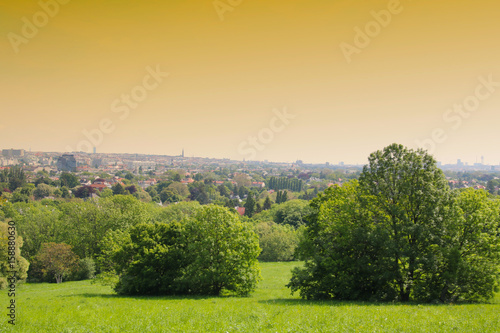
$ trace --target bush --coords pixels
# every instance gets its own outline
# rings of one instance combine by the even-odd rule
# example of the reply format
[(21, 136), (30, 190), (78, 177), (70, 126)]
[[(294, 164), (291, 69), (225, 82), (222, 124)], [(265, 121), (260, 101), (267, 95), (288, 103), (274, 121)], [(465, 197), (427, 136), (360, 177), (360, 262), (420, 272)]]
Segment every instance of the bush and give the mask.
[(73, 271), (69, 280), (75, 281), (92, 279), (95, 277), (96, 267), (94, 260), (91, 258), (84, 258), (79, 260), (78, 265), (76, 265), (74, 271)]
[(299, 231), (288, 225), (280, 225), (273, 222), (261, 222), (256, 227), (256, 231), (259, 236), (259, 244), (262, 250), (259, 256), (259, 260), (264, 261), (276, 262), (277, 261), (289, 261), (294, 260), (294, 252), (298, 244), (298, 235)]
[(231, 292), (238, 295), (245, 295), (254, 290), (261, 275), (257, 259), (260, 251), (257, 236), (252, 230), (251, 225), (240, 222), (237, 215), (232, 213), (226, 208), (213, 205), (197, 208), (192, 217), (187, 217), (181, 222), (142, 224), (130, 229), (130, 239), (123, 235), (109, 235), (107, 244), (103, 246), (105, 253), (112, 255), (106, 263), (114, 262), (114, 268), (121, 278), (115, 289), (119, 294), (138, 295), (170, 295), (179, 294), (220, 295), (226, 292)]

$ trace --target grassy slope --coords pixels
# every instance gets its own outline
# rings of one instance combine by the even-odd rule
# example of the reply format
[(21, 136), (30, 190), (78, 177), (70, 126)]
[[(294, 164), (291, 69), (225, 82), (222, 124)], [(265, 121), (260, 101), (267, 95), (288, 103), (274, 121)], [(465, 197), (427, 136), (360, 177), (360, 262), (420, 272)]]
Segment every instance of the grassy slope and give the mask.
[(6, 323), (8, 299), (5, 290), (0, 293), (0, 306), (5, 314), (1, 314), (0, 331), (31, 332), (307, 332), (494, 332), (500, 332), (500, 299), (498, 295), (493, 304), (465, 305), (401, 305), (364, 303), (315, 302), (299, 300), (297, 296), (291, 296), (289, 290), (284, 287), (290, 276), (290, 269), (299, 263), (263, 263), (262, 268), (263, 280), (254, 294), (246, 298), (224, 298), (120, 297), (115, 295), (110, 288), (91, 284), (87, 281), (79, 282), (67, 282), (60, 285), (50, 284), (32, 284), (19, 287), (17, 301), (17, 324), (14, 329)]

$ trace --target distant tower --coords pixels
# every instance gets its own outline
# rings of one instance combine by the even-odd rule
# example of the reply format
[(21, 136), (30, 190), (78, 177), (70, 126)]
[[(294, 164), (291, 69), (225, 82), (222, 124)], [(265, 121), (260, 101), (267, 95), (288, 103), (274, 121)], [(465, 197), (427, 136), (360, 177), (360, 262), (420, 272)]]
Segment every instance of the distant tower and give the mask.
[(96, 154), (96, 147), (93, 147), (93, 154)]
[(182, 149), (182, 155), (181, 155), (184, 159), (184, 149)]
[(484, 156), (481, 156), (481, 164), (485, 165), (484, 164)]

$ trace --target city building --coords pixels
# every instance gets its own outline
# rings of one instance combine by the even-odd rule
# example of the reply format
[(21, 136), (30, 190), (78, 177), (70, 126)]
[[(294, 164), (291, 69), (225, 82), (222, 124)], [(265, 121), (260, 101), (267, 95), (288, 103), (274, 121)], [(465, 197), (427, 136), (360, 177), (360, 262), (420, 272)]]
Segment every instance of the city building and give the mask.
[(7, 157), (23, 157), (25, 154), (25, 150), (23, 149), (3, 149), (2, 152), (2, 156)]
[(77, 163), (74, 155), (69, 154), (65, 154), (60, 157), (59, 158), (57, 162), (57, 167), (59, 171), (67, 171), (76, 172), (77, 167)]

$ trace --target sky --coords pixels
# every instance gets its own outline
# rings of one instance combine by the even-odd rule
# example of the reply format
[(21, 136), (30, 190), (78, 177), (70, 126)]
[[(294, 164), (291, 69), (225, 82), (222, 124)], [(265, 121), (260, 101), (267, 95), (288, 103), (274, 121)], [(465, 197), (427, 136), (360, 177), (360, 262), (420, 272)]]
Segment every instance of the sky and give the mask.
[(443, 163), (476, 162), (483, 156), (486, 164), (500, 165), (500, 111), (500, 25), (498, 0), (466, 1), (407, 0), (373, 1), (332, 0), (193, 0), (108, 0), (0, 0), (0, 148), (20, 148), (35, 151), (90, 151), (94, 148), (101, 153), (134, 153), (177, 155), (184, 149), (187, 156), (290, 162), (300, 159), (307, 163), (366, 163), (369, 154), (395, 142), (413, 149), (425, 148)]

